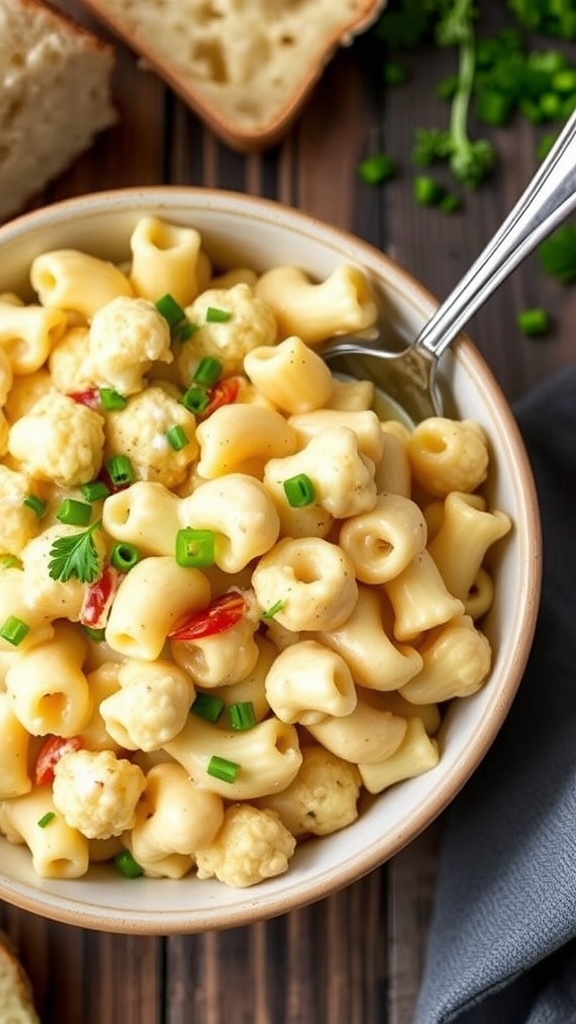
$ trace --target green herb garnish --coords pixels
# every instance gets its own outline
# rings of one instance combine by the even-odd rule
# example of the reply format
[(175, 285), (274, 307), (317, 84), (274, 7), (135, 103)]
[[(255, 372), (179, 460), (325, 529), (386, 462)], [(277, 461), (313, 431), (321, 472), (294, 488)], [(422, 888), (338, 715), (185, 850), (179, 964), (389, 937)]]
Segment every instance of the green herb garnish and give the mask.
[(49, 551), (50, 559), (48, 566), (48, 571), (51, 578), (60, 581), (65, 582), (72, 578), (76, 578), (81, 582), (93, 583), (100, 575), (100, 562), (93, 536), (94, 532), (103, 526), (100, 519), (84, 531), (71, 535), (58, 537), (53, 543)]

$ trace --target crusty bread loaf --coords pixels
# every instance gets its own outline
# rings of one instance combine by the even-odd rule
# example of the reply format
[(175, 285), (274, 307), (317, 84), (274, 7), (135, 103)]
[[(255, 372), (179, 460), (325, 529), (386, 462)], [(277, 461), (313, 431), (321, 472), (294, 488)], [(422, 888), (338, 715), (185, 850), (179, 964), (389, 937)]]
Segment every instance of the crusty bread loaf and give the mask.
[(60, 13), (37, 0), (0, 0), (0, 221), (18, 212), (31, 197), (61, 172), (90, 145), (96, 133), (112, 124), (116, 118), (110, 96), (113, 49)]
[(0, 1024), (40, 1024), (40, 1020), (35, 1010), (30, 982), (21, 965), (5, 936), (1, 935), (0, 941)]
[(143, 58), (228, 144), (241, 150), (260, 149), (278, 140), (296, 115), (336, 49), (375, 21), (386, 0), (209, 0), (84, 0), (91, 10)]

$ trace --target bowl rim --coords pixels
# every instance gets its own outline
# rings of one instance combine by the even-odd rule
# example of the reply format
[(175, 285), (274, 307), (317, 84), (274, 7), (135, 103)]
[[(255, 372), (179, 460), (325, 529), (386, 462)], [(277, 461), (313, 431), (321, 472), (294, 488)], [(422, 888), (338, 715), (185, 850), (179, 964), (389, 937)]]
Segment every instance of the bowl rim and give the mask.
[[(441, 779), (426, 803), (413, 814), (409, 826), (380, 844), (375, 843), (339, 868), (311, 878), (306, 885), (297, 876), (281, 895), (267, 893), (259, 886), (243, 891), (250, 894), (242, 905), (200, 911), (191, 923), (188, 911), (143, 910), (126, 916), (126, 912), (110, 907), (96, 910), (78, 900), (44, 892), (41, 878), (36, 888), (12, 882), (0, 873), (0, 898), (21, 909), (65, 923), (95, 930), (146, 935), (186, 934), (246, 925), (312, 904), (355, 882), (388, 861), (426, 829), (452, 801), (482, 761), (500, 729), (515, 698), (531, 648), (538, 613), (542, 576), (541, 530), (537, 494), (529, 458), (515, 416), (495, 376), (468, 335), (463, 331), (450, 347), (464, 367), (471, 372), (488, 408), (492, 408), (504, 429), (502, 440), (514, 455), (518, 477), (522, 482), (526, 533), (530, 541), (530, 558), (525, 561), (520, 590), (524, 605), (522, 629), (526, 642), (512, 651), (506, 667), (506, 685), (490, 705), (476, 732), (474, 744), (461, 755), (455, 772)], [(348, 245), (364, 266), (386, 268), (386, 284), (400, 291), (409, 284), (412, 304), (425, 321), (439, 301), (410, 273), (377, 248), (345, 228), (336, 227), (297, 208), (274, 200), (228, 190), (182, 185), (145, 186), (103, 190), (64, 199), (24, 213), (0, 226), (0, 260), (3, 248), (29, 232), (100, 212), (135, 212), (145, 208), (159, 216), (168, 215), (172, 206), (189, 203), (224, 212), (226, 206), (262, 219), (270, 226), (295, 227), (309, 235), (315, 232), (341, 250)]]

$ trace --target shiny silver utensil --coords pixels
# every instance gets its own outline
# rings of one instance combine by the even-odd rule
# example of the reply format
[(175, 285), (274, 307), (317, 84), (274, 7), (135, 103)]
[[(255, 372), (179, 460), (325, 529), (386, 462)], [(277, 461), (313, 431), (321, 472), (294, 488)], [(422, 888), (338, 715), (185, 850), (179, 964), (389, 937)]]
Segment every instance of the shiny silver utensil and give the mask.
[(435, 311), (412, 344), (398, 352), (381, 349), (379, 338), (369, 340), (345, 336), (337, 337), (326, 343), (318, 351), (329, 362), (339, 357), (353, 355), (379, 361), (374, 375), (369, 370), (363, 374), (376, 377), (378, 386), (392, 402), (414, 423), (432, 415), (442, 415), (444, 406), (436, 378), (436, 370), (439, 359), (464, 326), (495, 290), (535, 247), (576, 208), (576, 111), (568, 120), (553, 147), (499, 229), (454, 289)]

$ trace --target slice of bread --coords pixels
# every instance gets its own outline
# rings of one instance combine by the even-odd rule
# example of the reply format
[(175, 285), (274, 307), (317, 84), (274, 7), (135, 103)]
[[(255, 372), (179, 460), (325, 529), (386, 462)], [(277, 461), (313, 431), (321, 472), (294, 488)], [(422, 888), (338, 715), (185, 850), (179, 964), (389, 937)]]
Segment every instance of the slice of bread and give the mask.
[(247, 151), (272, 145), (286, 131), (339, 46), (350, 42), (355, 35), (372, 25), (385, 5), (385, 0), (83, 0), (93, 13), (152, 67), (219, 136), (233, 148)]
[(35, 1011), (31, 986), (28, 977), (5, 936), (3, 934), (0, 938), (0, 1021), (4, 1024), (40, 1024), (40, 1019)]
[(113, 48), (39, 0), (0, 0), (0, 222), (19, 211), (29, 199), (60, 173), (79, 155), (90, 146), (96, 133), (114, 123), (116, 116), (111, 99), (111, 75), (114, 59)]

